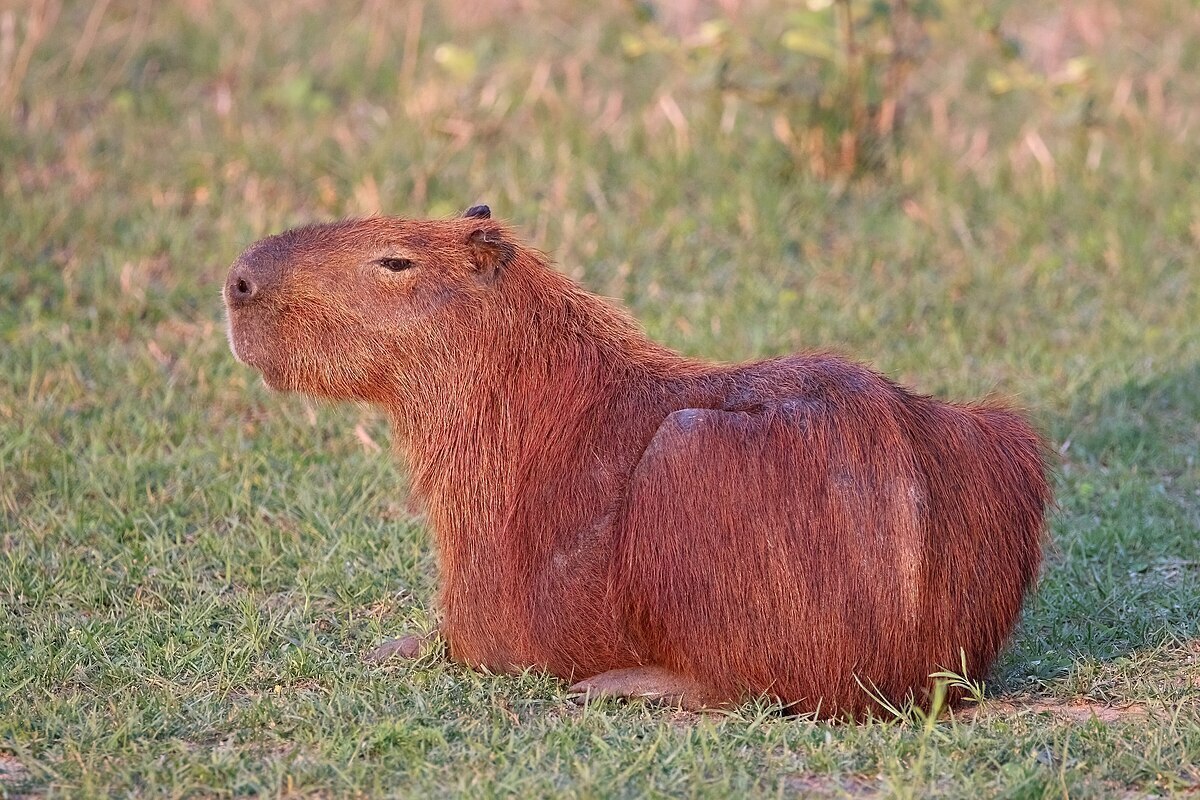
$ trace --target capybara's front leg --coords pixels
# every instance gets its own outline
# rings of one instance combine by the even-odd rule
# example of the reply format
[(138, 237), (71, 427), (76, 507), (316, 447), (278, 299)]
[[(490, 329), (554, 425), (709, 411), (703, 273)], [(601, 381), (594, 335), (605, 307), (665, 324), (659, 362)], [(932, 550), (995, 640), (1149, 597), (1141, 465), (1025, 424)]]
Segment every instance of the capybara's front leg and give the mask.
[(649, 700), (678, 706), (687, 710), (694, 710), (721, 705), (729, 700), (718, 695), (712, 688), (664, 668), (653, 666), (642, 666), (611, 670), (580, 681), (572, 685), (569, 691), (581, 695), (585, 701), (590, 698), (611, 697)]
[(440, 645), (442, 638), (439, 629), (425, 634), (410, 634), (387, 640), (363, 656), (363, 660), (368, 663), (379, 663), (395, 657), (406, 659), (417, 659), (434, 647)]

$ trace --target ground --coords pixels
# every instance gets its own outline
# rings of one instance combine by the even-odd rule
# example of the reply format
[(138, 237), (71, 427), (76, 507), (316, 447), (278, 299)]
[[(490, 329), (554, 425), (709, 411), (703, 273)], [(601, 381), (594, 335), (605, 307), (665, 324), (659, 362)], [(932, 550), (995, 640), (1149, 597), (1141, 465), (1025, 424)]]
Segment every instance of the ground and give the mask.
[[(414, 3), (245, 4), (216, 0), (32, 3), (0, 11), (0, 791), (7, 796), (777, 796), (1174, 796), (1200, 792), (1200, 30), (1192, 2), (917, 4), (940, 12), (920, 22), (894, 128), (846, 161), (841, 131), (877, 128), (878, 96), (848, 118), (829, 88), (844, 74), (831, 9), (759, 2), (679, 3), (653, 20), (654, 4)], [(1044, 573), (1009, 647), (988, 677), (984, 703), (936, 724), (911, 718), (851, 726), (782, 718), (762, 702), (708, 717), (618, 702), (579, 707), (548, 677), (480, 675), (438, 659), (370, 666), (359, 658), (386, 637), (436, 624), (431, 535), (408, 498), (404, 468), (389, 461), (386, 422), (371, 408), (325, 406), (269, 392), (226, 348), (219, 292), (227, 266), (246, 243), (295, 223), (363, 213), (444, 216), (485, 201), (586, 286), (627, 303), (652, 336), (688, 353), (729, 360), (826, 347), (859, 359), (922, 391), (953, 399), (993, 395), (1026, 407), (1056, 452), (1056, 507)], [(862, 20), (861, 48), (877, 47), (878, 24)]]

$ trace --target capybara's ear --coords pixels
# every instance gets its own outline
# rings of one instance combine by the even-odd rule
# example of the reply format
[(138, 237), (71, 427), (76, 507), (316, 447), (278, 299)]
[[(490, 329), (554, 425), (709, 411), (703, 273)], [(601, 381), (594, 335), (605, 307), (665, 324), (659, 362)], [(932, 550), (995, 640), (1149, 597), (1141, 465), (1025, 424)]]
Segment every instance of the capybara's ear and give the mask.
[(489, 219), (491, 215), (489, 206), (485, 204), (471, 206), (463, 214), (464, 218), (470, 218)]
[(468, 244), (473, 253), (473, 262), (481, 274), (489, 278), (496, 278), (505, 266), (511, 261), (515, 254), (515, 247), (506, 240), (503, 231), (494, 225), (472, 228), (468, 236)]

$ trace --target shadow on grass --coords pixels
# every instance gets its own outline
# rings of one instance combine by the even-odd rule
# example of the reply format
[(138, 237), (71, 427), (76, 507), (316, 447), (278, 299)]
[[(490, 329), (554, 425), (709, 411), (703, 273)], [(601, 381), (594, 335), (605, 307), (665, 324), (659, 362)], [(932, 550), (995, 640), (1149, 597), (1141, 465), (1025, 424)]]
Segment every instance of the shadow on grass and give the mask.
[(1103, 693), (1103, 684), (1122, 682), (1127, 688), (1138, 682), (1171, 677), (1171, 651), (1185, 652), (1200, 639), (1200, 434), (1200, 364), (1194, 364), (1148, 381), (1130, 382), (1051, 425), (1052, 440), (1067, 443), (1057, 471), (1058, 513), (1054, 516), (1052, 537), (1040, 586), (1027, 605), (1025, 617), (1007, 653), (993, 674), (993, 694)]

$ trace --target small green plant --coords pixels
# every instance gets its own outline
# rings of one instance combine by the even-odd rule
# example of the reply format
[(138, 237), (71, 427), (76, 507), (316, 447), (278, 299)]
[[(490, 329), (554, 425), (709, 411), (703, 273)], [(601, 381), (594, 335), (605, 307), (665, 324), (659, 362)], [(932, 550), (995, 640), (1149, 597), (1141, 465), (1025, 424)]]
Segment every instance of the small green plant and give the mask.
[(960, 664), (961, 672), (946, 670), (931, 673), (929, 677), (937, 681), (946, 688), (961, 691), (963, 700), (976, 704), (981, 704), (984, 700), (986, 688), (986, 682), (973, 680), (968, 676), (968, 672), (965, 651), (960, 648)]
[(951, 735), (938, 724), (946, 715), (951, 690), (961, 692), (962, 699), (977, 704), (983, 701), (986, 686), (984, 682), (971, 679), (968, 674), (965, 651), (960, 648), (960, 672), (942, 670), (929, 674), (933, 682), (927, 707), (918, 704), (910, 692), (900, 704), (892, 703), (873, 683), (869, 686), (855, 675), (856, 682), (890, 717), (889, 722), (915, 731), (917, 750), (907, 764), (902, 764), (899, 758), (889, 760), (883, 770), (889, 789), (895, 796), (905, 798), (926, 796), (931, 789), (927, 784), (929, 774), (932, 770), (931, 753), (951, 740)]
[(873, 683), (869, 685), (856, 675), (854, 680), (895, 722), (922, 727), (933, 726), (948, 708), (947, 700), (952, 690), (961, 692), (961, 698), (967, 702), (978, 704), (983, 702), (987, 683), (969, 678), (965, 651), (960, 648), (960, 672), (941, 670), (928, 675), (934, 682), (930, 694), (930, 699), (927, 707), (922, 707), (910, 693), (898, 704), (887, 698)]

